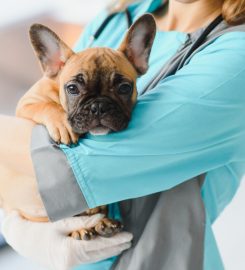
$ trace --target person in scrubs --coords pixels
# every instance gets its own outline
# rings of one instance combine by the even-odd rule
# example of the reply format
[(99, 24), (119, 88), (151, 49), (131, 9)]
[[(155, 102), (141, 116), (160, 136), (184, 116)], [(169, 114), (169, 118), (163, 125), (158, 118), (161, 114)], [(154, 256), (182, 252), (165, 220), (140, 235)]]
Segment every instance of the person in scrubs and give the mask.
[[(211, 225), (235, 195), (245, 171), (245, 87), (245, 0), (142, 0), (140, 1), (121, 1), (116, 7), (117, 11), (127, 7), (134, 21), (145, 12), (152, 13), (155, 17), (158, 29), (152, 50), (148, 73), (137, 80), (138, 98), (132, 118), (127, 130), (100, 137), (89, 135), (81, 139), (76, 147), (60, 146), (55, 153), (61, 160), (64, 171), (56, 172), (54, 164), (48, 157), (50, 147), (47, 132), (43, 127), (35, 126), (32, 122), (12, 117), (0, 116), (0, 125), (2, 130), (0, 136), (0, 193), (3, 204), (28, 210), (31, 206), (39, 216), (44, 214), (40, 208), (42, 204), (51, 221), (56, 222), (41, 223), (26, 221), (16, 213), (9, 213), (6, 217), (3, 226), (3, 232), (7, 241), (19, 253), (43, 265), (48, 269), (66, 270), (76, 266), (77, 269), (118, 270), (220, 270), (224, 268), (213, 234)], [(111, 217), (120, 218), (125, 226), (125, 231), (109, 239), (98, 238), (88, 242), (71, 239), (66, 234), (72, 230), (91, 226), (100, 219), (100, 214), (94, 217), (72, 218), (77, 212), (109, 203)], [(93, 42), (92, 46), (118, 47), (128, 27), (124, 12), (119, 12), (108, 24), (99, 37)], [(184, 55), (206, 29), (221, 13), (223, 18), (185, 62), (182, 68), (162, 79), (148, 91), (143, 92), (164, 67), (168, 71), (179, 64)], [(79, 51), (89, 47), (90, 39), (109, 14), (105, 10), (85, 29), (74, 50)], [(44, 175), (53, 174), (53, 183), (47, 190), (48, 178)], [(9, 178), (9, 186), (3, 190), (1, 184), (5, 178)], [(66, 189), (63, 194), (58, 192), (63, 186), (66, 180)], [(66, 175), (67, 168), (72, 169), (72, 174)], [(38, 163), (43, 154), (42, 164)], [(41, 166), (42, 170), (33, 169)]]

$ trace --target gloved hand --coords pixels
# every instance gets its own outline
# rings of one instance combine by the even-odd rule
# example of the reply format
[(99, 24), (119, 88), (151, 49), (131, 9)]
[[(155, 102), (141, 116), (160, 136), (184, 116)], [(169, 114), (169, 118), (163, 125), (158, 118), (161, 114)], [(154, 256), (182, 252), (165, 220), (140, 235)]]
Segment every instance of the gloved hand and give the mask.
[(12, 212), (5, 217), (2, 226), (2, 232), (7, 241), (17, 252), (23, 256), (31, 259), (48, 269), (55, 270), (68, 270), (77, 265), (96, 262), (113, 256), (119, 255), (123, 250), (128, 249), (131, 245), (132, 236), (130, 233), (124, 232), (118, 234), (110, 238), (97, 237), (96, 239), (88, 241), (76, 240), (67, 235), (73, 231), (92, 227), (104, 216), (100, 214), (90, 216), (75, 217), (52, 223), (49, 222), (43, 223), (32, 222), (24, 219), (16, 212)]

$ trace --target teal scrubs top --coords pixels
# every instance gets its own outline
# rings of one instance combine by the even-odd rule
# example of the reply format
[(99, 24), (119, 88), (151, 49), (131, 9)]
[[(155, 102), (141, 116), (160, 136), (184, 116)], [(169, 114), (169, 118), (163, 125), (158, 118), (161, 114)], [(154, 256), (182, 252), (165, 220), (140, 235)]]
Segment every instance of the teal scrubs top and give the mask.
[[(141, 96), (140, 93), (158, 72), (163, 65), (174, 55), (187, 38), (187, 34), (175, 31), (165, 32), (158, 30), (150, 58), (150, 67), (147, 74), (138, 79), (137, 84), (139, 96), (128, 128), (124, 131), (103, 136), (96, 136), (88, 135), (80, 140), (78, 146), (72, 148), (62, 145), (62, 150), (66, 155), (89, 207), (115, 203), (119, 201), (144, 196), (169, 189), (189, 179), (206, 172), (206, 179), (201, 191), (206, 210), (205, 258), (204, 263), (204, 270), (217, 270), (224, 269), (212, 231), (211, 225), (219, 215), (224, 208), (232, 199), (238, 188), (245, 169), (245, 61), (245, 32), (231, 32), (223, 35), (194, 55), (188, 63), (174, 75), (164, 79), (151, 91)], [(98, 39), (93, 43), (93, 47), (102, 46), (117, 48), (122, 40), (127, 28), (127, 22), (124, 13), (120, 13), (109, 23)], [(85, 49), (89, 43), (89, 38), (98, 28), (106, 16), (104, 12), (85, 29), (74, 50), (79, 51)], [(144, 0), (129, 7), (134, 20), (145, 12), (152, 12), (160, 4), (160, 0)], [(84, 265), (78, 268), (86, 270), (109, 270), (115, 258), (111, 258), (105, 261), (89, 265)]]

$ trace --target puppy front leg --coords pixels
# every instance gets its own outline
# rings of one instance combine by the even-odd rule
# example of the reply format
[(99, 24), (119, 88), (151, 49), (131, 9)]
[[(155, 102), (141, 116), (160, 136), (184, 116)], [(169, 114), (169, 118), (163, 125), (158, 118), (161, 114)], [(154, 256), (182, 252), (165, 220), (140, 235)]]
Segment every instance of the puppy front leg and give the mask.
[(68, 145), (72, 143), (77, 143), (79, 136), (73, 132), (71, 127), (67, 119), (67, 116), (63, 109), (60, 105), (56, 104), (50, 104), (45, 106), (48, 111), (48, 113), (44, 113), (45, 117), (43, 117), (43, 124), (46, 126), (49, 133), (53, 140), (59, 144), (62, 143)]
[(37, 123), (46, 126), (47, 129), (51, 137), (54, 141), (58, 143), (69, 144), (72, 142), (77, 144), (78, 139), (78, 135), (73, 132), (71, 127), (67, 120), (66, 114), (62, 106), (52, 101), (48, 102), (42, 102), (30, 104), (27, 103), (17, 110), (16, 115), (20, 117), (26, 118), (32, 120)]
[(61, 104), (60, 99), (59, 92), (59, 88), (55, 80), (50, 79), (46, 77), (43, 77), (30, 88), (20, 100), (17, 105), (16, 112), (16, 116), (19, 117), (31, 120), (39, 124), (46, 126), (50, 135), (55, 142), (59, 143), (70, 144), (71, 142), (76, 143), (78, 139), (78, 135), (73, 132), (71, 127), (67, 120), (67, 117), (64, 109)]

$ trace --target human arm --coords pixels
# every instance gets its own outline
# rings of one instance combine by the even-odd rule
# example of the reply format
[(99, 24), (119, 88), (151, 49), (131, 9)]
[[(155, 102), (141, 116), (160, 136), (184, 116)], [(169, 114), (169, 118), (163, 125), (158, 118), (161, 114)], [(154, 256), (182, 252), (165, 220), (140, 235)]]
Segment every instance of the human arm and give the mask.
[[(49, 222), (45, 223), (32, 222), (24, 219), (14, 212), (5, 217), (2, 227), (3, 233), (8, 243), (20, 254), (25, 257), (30, 258), (41, 265), (48, 269), (57, 270), (67, 270), (73, 267), (81, 264), (92, 263), (120, 254), (124, 250), (129, 248), (132, 235), (128, 233), (121, 233), (111, 238), (107, 238), (97, 237), (96, 239), (89, 241), (79, 241), (67, 236), (70, 233), (75, 230), (79, 230), (82, 228), (89, 228), (95, 225), (103, 216), (99, 214), (88, 217), (79, 217), (71, 218), (52, 223)], [(42, 237), (39, 236), (41, 232)]]
[(228, 33), (220, 37), (193, 57), (189, 64), (172, 76), (165, 79), (154, 89), (144, 96), (139, 97), (131, 122), (127, 130), (102, 137), (95, 137), (89, 136), (81, 140), (78, 147), (72, 148), (63, 147), (75, 174), (76, 178), (85, 197), (89, 207), (146, 195), (168, 189), (180, 183), (204, 172), (208, 171), (244, 157), (243, 139), (244, 131), (244, 103), (245, 99), (244, 92), (245, 76), (244, 61), (245, 57), (244, 48), (245, 41), (244, 33)]
[[(0, 158), (1, 162), (0, 171), (0, 206), (6, 210), (17, 209), (33, 217), (46, 217), (46, 212), (43, 206), (38, 190), (30, 156), (30, 142), (31, 132), (34, 124), (27, 120), (4, 116), (0, 116), (0, 122), (4, 128), (1, 134), (1, 153)], [(66, 254), (66, 249), (69, 249), (69, 243), (73, 242), (71, 250), (68, 254), (70, 259), (67, 263), (82, 263), (89, 262), (82, 257), (82, 243), (76, 244), (66, 233), (61, 231), (63, 220), (60, 226), (50, 223), (38, 223), (25, 220), (18, 216), (19, 215), (7, 215), (5, 225), (4, 234), (9, 244), (21, 254), (43, 265), (49, 264), (58, 264), (62, 262)], [(130, 247), (128, 234), (123, 233), (118, 235), (112, 242), (99, 238), (94, 243), (97, 249), (100, 243), (108, 248), (96, 250), (95, 254), (96, 260), (109, 257), (115, 255), (115, 251), (119, 253), (125, 248)], [(80, 218), (69, 219), (68, 225), (66, 231), (70, 233), (74, 227), (74, 223), (79, 230), (85, 226), (93, 226), (82, 217)], [(48, 257), (45, 252), (50, 251), (50, 242), (53, 238), (52, 245), (53, 249), (51, 250), (50, 255), (53, 259), (46, 262)], [(77, 258), (71, 257), (72, 253), (77, 254)], [(95, 224), (97, 219), (92, 219)], [(63, 248), (59, 243), (64, 243)], [(97, 256), (103, 255), (102, 258)], [(41, 247), (42, 252), (39, 252)]]

